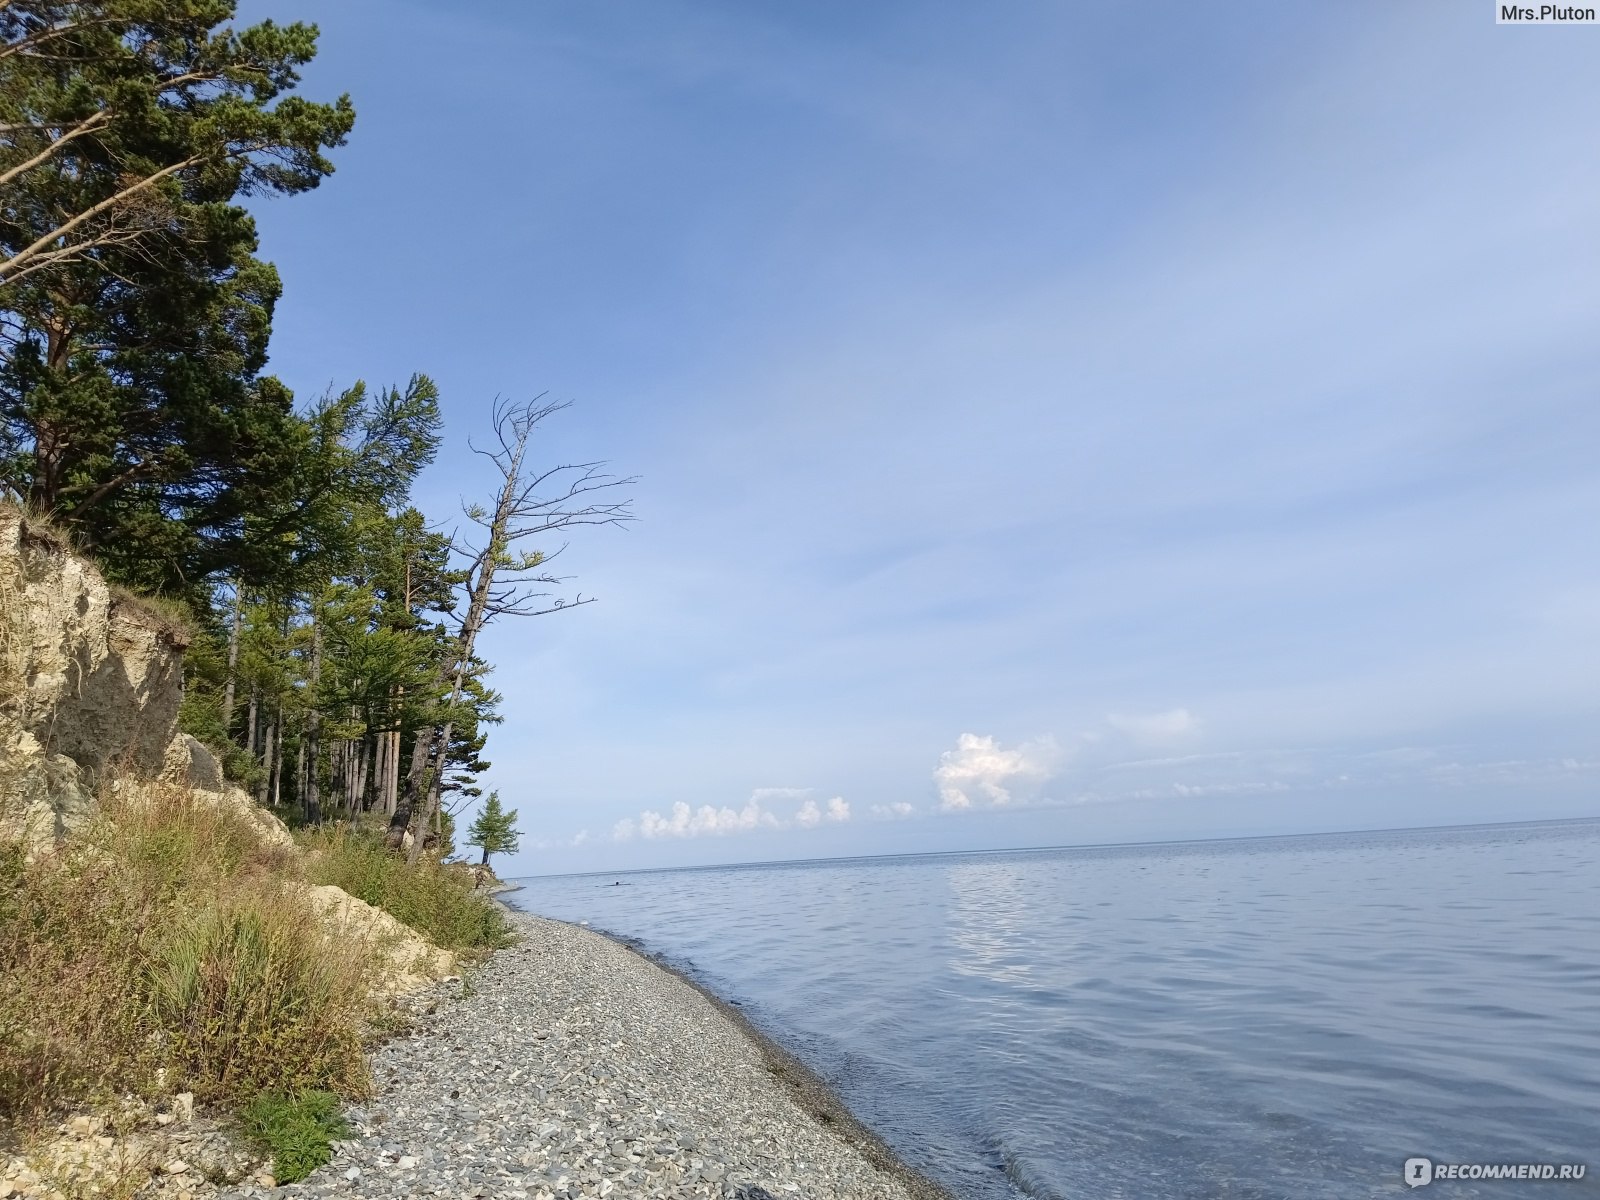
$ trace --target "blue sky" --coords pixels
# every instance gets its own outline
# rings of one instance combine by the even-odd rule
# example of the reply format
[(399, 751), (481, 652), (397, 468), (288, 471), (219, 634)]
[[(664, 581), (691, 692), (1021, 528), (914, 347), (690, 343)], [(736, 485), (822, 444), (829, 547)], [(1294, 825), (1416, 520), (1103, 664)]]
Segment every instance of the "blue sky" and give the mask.
[(497, 394), (573, 399), (536, 450), (544, 462), (603, 458), (638, 481), (634, 527), (578, 535), (561, 561), (599, 604), (487, 633), (507, 720), (491, 739), (492, 783), (522, 815), (521, 872), (1590, 815), (1600, 811), (1600, 406), (1600, 172), (1595, 27), (1496, 27), (1490, 4), (1138, 5), (460, 3), (251, 1), (241, 15), (318, 21), (324, 37), (306, 94), (352, 93), (360, 116), (337, 173), (317, 194), (259, 206), (264, 252), (285, 275), (271, 366), (300, 394), (428, 372), (443, 387), (449, 445), (422, 485), (423, 505), (441, 520), (487, 486), (466, 448)]

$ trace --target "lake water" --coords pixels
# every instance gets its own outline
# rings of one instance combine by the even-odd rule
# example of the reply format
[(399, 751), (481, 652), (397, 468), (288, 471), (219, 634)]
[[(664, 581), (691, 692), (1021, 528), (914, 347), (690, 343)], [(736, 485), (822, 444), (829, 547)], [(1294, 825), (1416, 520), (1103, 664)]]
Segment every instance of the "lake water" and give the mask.
[[(519, 907), (629, 937), (742, 1007), (758, 1026), (808, 1064), (907, 1160), (963, 1197), (1099, 1198), (1586, 1196), (1600, 1195), (1600, 821), (852, 860), (528, 879)], [(1589, 1174), (1578, 1183), (1439, 1181), (1412, 1194), (1401, 1182), (1403, 1161), (1416, 1155), (1442, 1162), (1587, 1162)]]

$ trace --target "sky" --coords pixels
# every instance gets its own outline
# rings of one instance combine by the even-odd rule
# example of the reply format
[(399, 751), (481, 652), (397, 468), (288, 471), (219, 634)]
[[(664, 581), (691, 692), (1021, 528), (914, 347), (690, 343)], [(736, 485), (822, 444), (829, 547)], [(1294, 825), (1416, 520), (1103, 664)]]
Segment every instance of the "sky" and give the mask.
[(447, 444), (419, 487), (421, 506), (446, 528), (492, 487), (466, 443), (485, 437), (495, 396), (573, 401), (538, 430), (540, 463), (604, 460), (630, 477), (635, 523), (575, 531), (557, 563), (593, 605), (490, 627), (481, 643), (505, 699), (486, 780), (520, 816), (523, 849), (498, 865), (508, 875), (782, 859), (1572, 817), (1600, 815), (1600, 155), (1600, 27), (1495, 25), (1490, 3), (968, 4), (504, 0), (247, 0), (240, 17), (317, 21), (323, 38), (302, 93), (354, 97), (357, 127), (318, 192), (256, 205), (264, 253), (284, 275), (270, 367), (305, 400), (360, 378), (378, 386), (426, 372), (442, 387)]

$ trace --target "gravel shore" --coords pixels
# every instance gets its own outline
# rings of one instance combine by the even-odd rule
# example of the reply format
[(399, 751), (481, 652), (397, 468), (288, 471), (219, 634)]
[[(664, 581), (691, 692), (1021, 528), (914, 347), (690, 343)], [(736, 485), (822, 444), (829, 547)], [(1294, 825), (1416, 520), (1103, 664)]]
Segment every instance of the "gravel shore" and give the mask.
[(516, 913), (519, 945), (496, 954), (462, 986), (449, 985), (414, 1030), (379, 1049), (372, 1060), (379, 1095), (351, 1115), (353, 1134), (330, 1163), (302, 1183), (270, 1189), (236, 1186), (223, 1196), (361, 1198), (435, 1196), (499, 1198), (712, 1197), (722, 1200), (947, 1200), (947, 1194), (900, 1165), (805, 1070), (753, 1033), (737, 1014), (650, 960), (588, 929)]

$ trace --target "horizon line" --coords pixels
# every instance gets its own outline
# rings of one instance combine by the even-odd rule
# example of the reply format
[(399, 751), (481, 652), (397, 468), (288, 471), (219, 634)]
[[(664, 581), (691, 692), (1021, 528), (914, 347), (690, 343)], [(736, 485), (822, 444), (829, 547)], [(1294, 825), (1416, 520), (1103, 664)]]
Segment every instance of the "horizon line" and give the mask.
[(569, 878), (706, 870), (722, 870), (874, 861), (890, 859), (945, 857), (985, 854), (1008, 854), (1062, 850), (1149, 847), (1333, 836), (1354, 836), (1359, 834), (1421, 832), (1436, 830), (1481, 829), (1513, 826), (1574, 824), (1600, 820), (1600, 813), (1586, 816), (1574, 817), (1414, 826), (1386, 826), (1279, 833), (1114, 842), (1068, 843), (1034, 846), (996, 847), (981, 849), (896, 852), (891, 853), (727, 862), (655, 867), (637, 867), (611, 871), (597, 870), (510, 875), (506, 881)]

